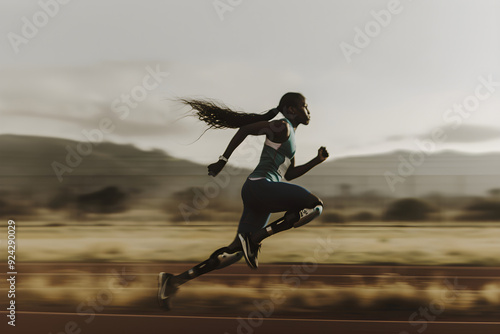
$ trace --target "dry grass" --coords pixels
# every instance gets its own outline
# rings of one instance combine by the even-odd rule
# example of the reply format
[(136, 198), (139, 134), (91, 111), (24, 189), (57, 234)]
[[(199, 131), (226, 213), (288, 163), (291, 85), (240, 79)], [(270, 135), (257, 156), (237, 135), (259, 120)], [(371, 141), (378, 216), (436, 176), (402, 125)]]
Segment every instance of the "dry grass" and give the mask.
[[(347, 226), (314, 226), (291, 230), (268, 239), (264, 242), (260, 259), (262, 263), (283, 262), (301, 262), (314, 255), (315, 251), (320, 245), (319, 241), (328, 237), (335, 248), (335, 253), (319, 262), (343, 264), (396, 264), (429, 265), (454, 264), (500, 266), (500, 250), (497, 243), (500, 238), (500, 227), (494, 225), (480, 228), (468, 227), (389, 227), (353, 226)], [(147, 224), (122, 224), (108, 221), (106, 226), (58, 226), (46, 227), (42, 226), (24, 227), (17, 232), (18, 256), (26, 262), (50, 262), (54, 261), (73, 262), (152, 262), (165, 261), (174, 262), (191, 261), (195, 262), (203, 260), (216, 249), (230, 243), (235, 236), (235, 226), (166, 226)]]
[[(482, 313), (489, 314), (496, 311), (500, 305), (499, 293), (500, 285), (496, 283), (489, 283), (476, 290), (464, 288), (453, 292), (440, 279), (424, 284), (420, 283), (414, 285), (397, 276), (388, 275), (370, 284), (360, 282), (349, 285), (332, 285), (304, 280), (299, 286), (288, 285), (283, 282), (275, 281), (262, 282), (257, 279), (253, 279), (230, 286), (222, 282), (211, 282), (193, 281), (180, 288), (175, 300), (175, 311), (179, 314), (216, 313), (242, 316), (256, 310), (256, 304), (272, 306), (274, 314), (302, 314), (313, 313), (333, 317), (343, 314), (374, 314), (407, 317), (421, 307), (428, 308), (432, 305), (444, 307), (447, 316), (478, 314)], [(92, 301), (103, 307), (101, 312), (108, 313), (112, 312), (151, 313), (159, 312), (156, 302), (156, 282), (154, 276), (135, 276), (122, 288), (108, 276), (89, 276), (80, 270), (81, 276), (75, 276), (63, 282), (47, 277), (28, 277), (19, 284), (19, 291), (30, 291), (19, 295), (19, 300), (25, 311), (41, 309), (74, 312), (78, 309), (85, 310)]]

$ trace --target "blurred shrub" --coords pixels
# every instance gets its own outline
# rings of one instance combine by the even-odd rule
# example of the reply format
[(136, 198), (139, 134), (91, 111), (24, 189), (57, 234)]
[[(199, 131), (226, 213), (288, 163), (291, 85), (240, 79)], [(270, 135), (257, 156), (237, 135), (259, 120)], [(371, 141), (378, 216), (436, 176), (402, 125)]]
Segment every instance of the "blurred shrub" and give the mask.
[(388, 221), (423, 221), (428, 219), (430, 214), (437, 211), (436, 209), (424, 201), (413, 198), (404, 198), (391, 203), (384, 213), (383, 216), (383, 220)]
[(346, 220), (345, 216), (338, 212), (334, 211), (326, 211), (328, 212), (324, 212), (320, 217), (321, 217), (321, 221), (327, 223), (344, 223), (347, 221)]
[(469, 221), (500, 221), (500, 201), (483, 200), (479, 200), (463, 209), (466, 212), (456, 217), (456, 220)]
[(198, 187), (191, 187), (174, 193), (165, 204), (163, 211), (168, 214), (170, 221), (175, 222), (204, 221), (222, 222), (229, 221), (233, 221), (238, 222), (242, 212), (243, 208), (240, 196), (235, 198), (227, 195), (222, 192), (217, 196), (210, 198), (203, 193), (203, 189)]
[(48, 208), (55, 211), (57, 210), (61, 210), (67, 208), (70, 204), (74, 202), (75, 198), (74, 197), (69, 190), (69, 189), (66, 188), (61, 190), (52, 197), (47, 204), (47, 208)]
[(0, 199), (0, 217), (11, 219), (15, 219), (15, 216), (26, 216), (34, 214), (33, 206), (23, 202), (15, 203), (10, 202), (12, 201), (7, 201)]
[(127, 194), (115, 186), (110, 186), (98, 191), (87, 194), (77, 196), (76, 201), (76, 208), (79, 213), (114, 213), (123, 212), (128, 209)]
[(361, 211), (350, 216), (349, 220), (351, 221), (364, 222), (368, 222), (377, 220), (378, 216), (373, 213), (368, 211)]

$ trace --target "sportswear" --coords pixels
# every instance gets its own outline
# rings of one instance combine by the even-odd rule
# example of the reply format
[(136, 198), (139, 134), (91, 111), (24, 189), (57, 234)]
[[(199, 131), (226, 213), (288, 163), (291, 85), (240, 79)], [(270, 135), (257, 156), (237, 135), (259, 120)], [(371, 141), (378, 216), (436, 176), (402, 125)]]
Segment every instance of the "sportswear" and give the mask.
[(272, 141), (267, 137), (261, 154), (259, 163), (252, 173), (248, 176), (251, 180), (260, 179), (266, 179), (273, 182), (279, 182), (284, 176), (295, 154), (296, 145), (295, 142), (295, 132), (291, 122), (287, 118), (281, 119), (285, 121), (290, 130), (290, 134), (287, 140), (282, 143), (277, 143)]

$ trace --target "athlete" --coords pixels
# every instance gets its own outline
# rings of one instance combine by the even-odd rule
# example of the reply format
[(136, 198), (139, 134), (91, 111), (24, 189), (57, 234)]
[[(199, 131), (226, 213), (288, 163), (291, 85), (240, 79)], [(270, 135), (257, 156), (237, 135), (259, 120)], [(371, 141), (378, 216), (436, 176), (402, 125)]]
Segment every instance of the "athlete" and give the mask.
[[(289, 181), (299, 177), (327, 159), (329, 155), (325, 147), (319, 147), (317, 156), (304, 165), (295, 166), (295, 131), (300, 124), (308, 125), (310, 121), (310, 113), (304, 96), (299, 93), (286, 93), (280, 100), (279, 105), (264, 114), (251, 114), (234, 111), (226, 107), (222, 107), (212, 101), (189, 99), (180, 100), (191, 107), (198, 118), (208, 124), (210, 128), (239, 128), (218, 161), (208, 166), (208, 175), (215, 177), (223, 169), (234, 150), (250, 135), (266, 136), (259, 163), (243, 185), (241, 193), (244, 208), (234, 241), (226, 247), (218, 249), (207, 260), (178, 275), (161, 272), (158, 278), (158, 300), (161, 306), (169, 310), (171, 298), (182, 284), (211, 271), (223, 268), (235, 263), (244, 257), (249, 267), (256, 269), (258, 265), (258, 254), (262, 241), (271, 235), (306, 224), (321, 214), (323, 209), (323, 201), (301, 186), (280, 181), (284, 178)], [(268, 225), (270, 213), (286, 212), (284, 216)], [(271, 121), (280, 112), (285, 118)]]

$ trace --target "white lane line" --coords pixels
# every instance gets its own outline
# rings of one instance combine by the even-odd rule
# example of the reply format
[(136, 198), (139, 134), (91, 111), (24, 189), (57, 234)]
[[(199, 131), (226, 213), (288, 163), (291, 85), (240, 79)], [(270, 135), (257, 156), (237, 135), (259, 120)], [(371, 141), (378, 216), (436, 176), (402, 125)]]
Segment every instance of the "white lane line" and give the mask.
[[(332, 322), (355, 323), (384, 323), (405, 324), (409, 321), (387, 320), (364, 320), (342, 319), (318, 319), (296, 318), (267, 318), (263, 320), (276, 321), (310, 322)], [(182, 319), (195, 319), (218, 320), (236, 320), (239, 318), (233, 317), (207, 316), (179, 316), (157, 315), (147, 315), (125, 314), (106, 314), (96, 313), (95, 316), (108, 317), (125, 317), (148, 318), (159, 318)], [(427, 321), (424, 320), (420, 321), (414, 321), (414, 323), (443, 324), (454, 324), (465, 325), (469, 324), (474, 325), (500, 325), (500, 322), (474, 321), (476, 322), (454, 321)], [(80, 316), (76, 313), (52, 312), (38, 312), (20, 311), (15, 313), (38, 315), (53, 315), (76, 316)], [(9, 313), (4, 311), (0, 311), (0, 314), (4, 314)]]

